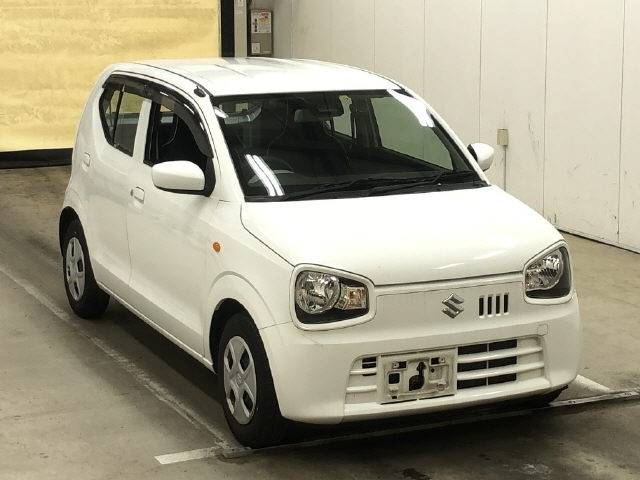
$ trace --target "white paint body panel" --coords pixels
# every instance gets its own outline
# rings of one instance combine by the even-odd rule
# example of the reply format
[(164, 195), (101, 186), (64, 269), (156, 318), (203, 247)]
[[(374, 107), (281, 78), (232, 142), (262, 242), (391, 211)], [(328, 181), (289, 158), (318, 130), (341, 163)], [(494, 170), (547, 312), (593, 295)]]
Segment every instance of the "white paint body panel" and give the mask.
[[(535, 212), (496, 187), (479, 189), (361, 198), (270, 203), (248, 203), (243, 206), (242, 219), (247, 229), (274, 249), (292, 264), (309, 263), (331, 267), (365, 276), (377, 285), (404, 284), (473, 277), (520, 271), (528, 260), (562, 238), (555, 229)], [(330, 225), (333, 233), (324, 231), (323, 225)]]
[[(320, 424), (461, 406), (547, 392), (566, 385), (576, 376), (580, 357), (580, 326), (576, 292), (563, 299), (533, 303), (525, 302), (522, 271), (529, 260), (563, 239), (545, 219), (497, 187), (361, 198), (265, 203), (246, 203), (210, 101), (193, 94), (196, 83), (224, 94), (321, 88), (398, 88), (392, 81), (355, 69), (312, 62), (284, 62), (259, 60), (242, 60), (233, 65), (217, 60), (202, 62), (165, 62), (155, 65), (119, 64), (103, 73), (89, 98), (79, 129), (64, 207), (74, 208), (83, 224), (97, 282), (136, 314), (211, 369), (210, 331), (213, 314), (224, 299), (234, 299), (246, 308), (259, 330), (268, 356), (282, 415), (292, 419)], [(200, 114), (214, 152), (215, 189), (209, 197), (168, 192), (154, 187), (151, 167), (142, 162), (150, 101), (144, 103), (133, 156), (122, 158), (105, 142), (97, 113), (97, 103), (105, 76), (114, 71), (152, 80), (179, 91)], [(544, 367), (535, 378), (462, 392), (456, 395), (424, 401), (383, 405), (378, 402), (349, 403), (345, 394), (350, 369), (358, 356), (455, 347), (459, 345), (531, 336), (538, 338), (544, 350)], [(372, 308), (366, 322), (330, 325), (323, 331), (303, 331), (293, 320), (291, 288), (296, 272), (309, 263), (367, 280)], [(478, 295), (497, 290), (510, 292), (511, 313), (500, 317), (472, 318)], [(470, 303), (458, 320), (443, 315), (441, 301), (455, 291)], [(85, 150), (93, 157), (89, 166), (82, 162)], [(223, 246), (218, 254), (210, 247), (214, 241)]]

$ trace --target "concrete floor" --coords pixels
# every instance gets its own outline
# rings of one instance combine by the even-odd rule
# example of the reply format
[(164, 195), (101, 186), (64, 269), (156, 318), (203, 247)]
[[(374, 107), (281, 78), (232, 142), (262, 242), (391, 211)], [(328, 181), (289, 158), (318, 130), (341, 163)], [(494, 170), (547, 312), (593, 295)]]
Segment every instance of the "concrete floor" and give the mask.
[[(57, 237), (57, 216), (69, 172), (67, 167), (0, 171), (0, 479), (10, 479), (247, 478), (274, 478), (407, 479), (414, 480), (534, 478), (549, 479), (640, 479), (640, 402), (608, 403), (586, 408), (555, 409), (523, 416), (304, 448), (284, 448), (230, 460), (218, 456), (161, 466), (156, 456), (210, 447), (216, 452), (232, 443), (214, 389), (214, 376), (113, 301), (106, 317), (96, 322), (81, 321), (70, 314), (62, 284)], [(585, 397), (600, 393), (607, 387), (614, 390), (640, 388), (640, 255), (569, 236), (584, 322), (584, 365), (581, 378), (561, 398)], [(403, 420), (403, 425), (415, 423), (416, 419)], [(345, 433), (339, 429), (321, 435)]]

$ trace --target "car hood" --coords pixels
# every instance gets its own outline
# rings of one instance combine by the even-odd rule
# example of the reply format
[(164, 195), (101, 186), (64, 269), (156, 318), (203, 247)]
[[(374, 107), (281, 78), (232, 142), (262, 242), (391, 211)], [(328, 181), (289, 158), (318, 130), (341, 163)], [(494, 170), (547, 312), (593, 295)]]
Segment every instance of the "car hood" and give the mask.
[(377, 285), (403, 284), (464, 278), (521, 271), (529, 259), (562, 238), (558, 231), (536, 212), (497, 187), (369, 197), (277, 202), (246, 202), (242, 209), (242, 221), (246, 229), (293, 265), (316, 264), (365, 276)]

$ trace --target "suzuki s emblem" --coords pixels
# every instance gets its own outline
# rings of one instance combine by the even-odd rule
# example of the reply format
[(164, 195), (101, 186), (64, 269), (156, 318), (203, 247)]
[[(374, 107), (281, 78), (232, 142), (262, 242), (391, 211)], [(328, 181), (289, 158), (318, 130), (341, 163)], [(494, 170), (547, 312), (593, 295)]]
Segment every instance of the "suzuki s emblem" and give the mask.
[(451, 318), (457, 317), (460, 313), (464, 311), (463, 304), (465, 300), (455, 294), (452, 294), (441, 303), (446, 307), (441, 311)]

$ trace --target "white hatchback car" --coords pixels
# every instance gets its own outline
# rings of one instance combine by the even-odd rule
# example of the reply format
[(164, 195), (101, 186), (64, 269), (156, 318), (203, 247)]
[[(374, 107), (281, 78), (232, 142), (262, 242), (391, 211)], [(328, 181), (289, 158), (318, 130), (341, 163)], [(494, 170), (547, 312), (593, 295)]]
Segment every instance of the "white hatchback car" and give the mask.
[(65, 286), (72, 309), (83, 318), (101, 315), (111, 296), (219, 375), (225, 415), (236, 438), (252, 447), (280, 441), (288, 420), (326, 424), (431, 411), (527, 397), (547, 402), (576, 377), (580, 356), (580, 322), (567, 245), (556, 229), (530, 208), (489, 183), (483, 172), (491, 163), (493, 148), (479, 143), (467, 148), (423, 100), (396, 82), (359, 69), (313, 61), (265, 59), (214, 59), (194, 61), (160, 61), (112, 65), (101, 75), (86, 104), (77, 135), (70, 178), (59, 223)]

